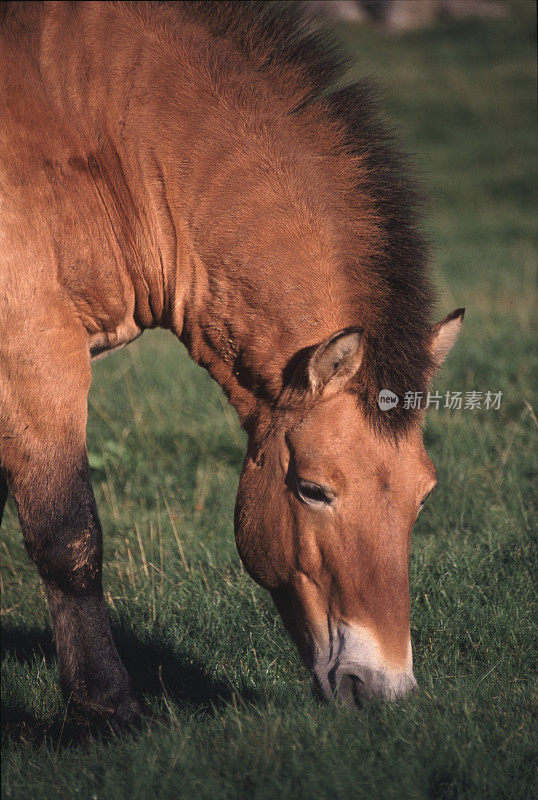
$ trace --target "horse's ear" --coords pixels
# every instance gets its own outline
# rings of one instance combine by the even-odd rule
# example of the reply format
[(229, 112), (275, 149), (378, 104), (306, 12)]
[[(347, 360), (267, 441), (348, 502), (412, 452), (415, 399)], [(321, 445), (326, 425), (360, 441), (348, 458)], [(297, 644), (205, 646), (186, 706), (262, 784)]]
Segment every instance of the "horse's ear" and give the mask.
[(436, 368), (443, 362), (455, 343), (459, 334), (462, 324), (465, 312), (465, 308), (459, 308), (452, 312), (440, 322), (432, 326), (431, 331), (431, 341), (430, 346), (431, 352)]
[(336, 393), (344, 387), (358, 371), (362, 361), (364, 348), (363, 343), (362, 329), (358, 327), (344, 329), (334, 333), (316, 347), (310, 356), (307, 368), (308, 379), (311, 392), (316, 396), (326, 397)]

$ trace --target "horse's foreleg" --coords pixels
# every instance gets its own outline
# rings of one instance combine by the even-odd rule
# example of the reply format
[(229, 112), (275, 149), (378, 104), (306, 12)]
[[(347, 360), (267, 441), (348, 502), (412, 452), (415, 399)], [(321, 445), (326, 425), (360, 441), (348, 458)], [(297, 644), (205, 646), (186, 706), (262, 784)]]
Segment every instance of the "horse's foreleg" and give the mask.
[(36, 565), (46, 588), (63, 687), (68, 698), (91, 711), (125, 722), (134, 721), (141, 707), (133, 693), (127, 672), (120, 659), (112, 638), (102, 590), (102, 534), (90, 481), (86, 447), (87, 394), (91, 378), (87, 340), (79, 324), (60, 304), (49, 312), (54, 324), (45, 325), (38, 319), (34, 331), (30, 315), (22, 334), (6, 352), (4, 368), (0, 377), (0, 396), (7, 398), (2, 407), (2, 422), (9, 435), (0, 439), (0, 460), (17, 506), (27, 552)]

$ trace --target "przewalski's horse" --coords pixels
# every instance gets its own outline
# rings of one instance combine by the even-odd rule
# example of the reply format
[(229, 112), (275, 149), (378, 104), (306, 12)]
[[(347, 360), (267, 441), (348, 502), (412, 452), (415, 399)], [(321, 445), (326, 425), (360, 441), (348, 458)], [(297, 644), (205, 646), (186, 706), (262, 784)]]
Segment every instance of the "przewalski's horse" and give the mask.
[[(26, 546), (46, 586), (63, 686), (83, 706), (128, 722), (140, 709), (112, 639), (102, 592), (102, 536), (90, 482), (85, 436), (91, 360), (124, 345), (155, 325), (170, 329), (224, 389), (249, 437), (238, 493), (235, 523), (238, 552), (252, 577), (269, 590), (321, 693), (352, 702), (368, 696), (396, 697), (413, 688), (408, 571), (410, 533), (422, 503), (436, 483), (435, 470), (423, 447), (418, 412), (402, 407), (405, 391), (423, 391), (457, 336), (463, 316), (461, 309), (431, 328), (432, 301), (423, 243), (416, 229), (414, 194), (361, 85), (329, 93), (344, 67), (323, 36), (305, 32), (293, 9), (256, 3), (2, 3), (0, 33), (0, 453), (2, 502), (9, 486), (17, 506)], [(401, 403), (386, 412), (376, 402), (382, 388), (398, 394)]]

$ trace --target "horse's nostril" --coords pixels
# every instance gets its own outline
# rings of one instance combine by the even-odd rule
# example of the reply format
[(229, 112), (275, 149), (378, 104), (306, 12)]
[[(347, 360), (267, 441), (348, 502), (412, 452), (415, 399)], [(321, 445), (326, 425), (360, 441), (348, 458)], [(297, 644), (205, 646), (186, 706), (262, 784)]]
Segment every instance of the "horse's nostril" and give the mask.
[(336, 691), (339, 700), (349, 707), (363, 704), (364, 696), (368, 694), (363, 678), (356, 674), (351, 672), (342, 672), (337, 679)]
[(361, 705), (364, 699), (370, 695), (370, 689), (371, 679), (373, 671), (354, 664), (338, 666), (332, 672), (332, 680), (333, 690), (340, 701), (349, 706)]

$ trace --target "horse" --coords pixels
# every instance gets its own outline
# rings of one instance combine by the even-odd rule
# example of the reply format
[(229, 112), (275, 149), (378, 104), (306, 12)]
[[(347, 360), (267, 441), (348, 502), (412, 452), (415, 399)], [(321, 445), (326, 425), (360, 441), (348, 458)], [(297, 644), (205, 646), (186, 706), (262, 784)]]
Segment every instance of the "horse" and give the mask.
[[(411, 531), (424, 500), (436, 486), (436, 472), (422, 442), (423, 410), (401, 400), (407, 392), (424, 393), (460, 331), (464, 308), (431, 325), (434, 300), (427, 249), (419, 227), (421, 201), (410, 169), (379, 114), (376, 97), (366, 82), (342, 87), (347, 61), (329, 35), (308, 25), (295, 4), (212, 2), (35, 2), (1, 4), (0, 21), (0, 497), (2, 509), (8, 490), (14, 498), (28, 555), (37, 568), (46, 590), (63, 690), (80, 709), (119, 723), (133, 724), (144, 711), (112, 638), (102, 587), (102, 533), (90, 480), (85, 434), (92, 363), (157, 326), (171, 331), (221, 386), (247, 434), (248, 443), (238, 488), (234, 523), (237, 548), (246, 570), (271, 596), (312, 677), (314, 691), (353, 707), (375, 698), (392, 700), (415, 689), (410, 631), (409, 551)], [(396, 399), (383, 406), (380, 392)]]

